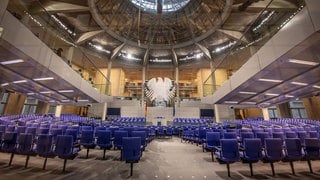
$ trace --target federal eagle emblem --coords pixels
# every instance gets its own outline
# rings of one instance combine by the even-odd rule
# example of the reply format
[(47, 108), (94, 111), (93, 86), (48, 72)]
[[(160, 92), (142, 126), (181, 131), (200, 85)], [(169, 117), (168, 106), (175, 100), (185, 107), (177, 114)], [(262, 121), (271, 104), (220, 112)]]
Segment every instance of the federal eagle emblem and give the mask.
[(146, 96), (150, 98), (151, 101), (162, 102), (166, 102), (168, 103), (173, 96), (174, 98), (175, 92), (175, 88), (173, 83), (170, 79), (165, 77), (164, 80), (162, 78), (158, 77), (159, 78), (153, 78), (149, 80), (146, 84), (146, 89), (145, 87), (146, 95)]

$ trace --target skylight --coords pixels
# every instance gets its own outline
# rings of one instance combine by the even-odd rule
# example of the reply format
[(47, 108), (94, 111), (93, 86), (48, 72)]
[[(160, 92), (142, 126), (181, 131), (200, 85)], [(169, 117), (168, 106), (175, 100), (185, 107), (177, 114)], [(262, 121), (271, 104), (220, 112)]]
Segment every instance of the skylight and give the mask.
[[(187, 4), (188, 4), (190, 0), (150, 0), (131, 0), (129, 1), (135, 5), (135, 6), (144, 11), (154, 13), (159, 13), (158, 11), (164, 12), (165, 13), (174, 12), (179, 10)], [(162, 7), (162, 9), (158, 9), (158, 7)], [(160, 2), (162, 4), (157, 4)]]

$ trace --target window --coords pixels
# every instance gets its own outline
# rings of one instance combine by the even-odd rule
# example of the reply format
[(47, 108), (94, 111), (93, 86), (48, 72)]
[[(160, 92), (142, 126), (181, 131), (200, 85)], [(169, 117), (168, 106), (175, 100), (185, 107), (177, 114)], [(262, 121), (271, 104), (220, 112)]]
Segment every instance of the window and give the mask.
[(22, 114), (35, 114), (37, 105), (38, 104), (38, 100), (31, 97), (28, 97), (25, 101), (24, 106), (22, 112)]
[(302, 101), (293, 101), (289, 102), (289, 105), (292, 118), (307, 118), (307, 116), (304, 105)]
[[(188, 4), (190, 0), (163, 0), (159, 2), (162, 4), (162, 12), (168, 13), (169, 12), (174, 12), (179, 10), (187, 4)], [(153, 13), (157, 13), (158, 11), (158, 0), (130, 0), (131, 4), (132, 3), (141, 10)]]
[(9, 94), (8, 93), (4, 93), (1, 100), (0, 105), (0, 115), (3, 115), (4, 110), (7, 103), (8, 98)]
[(269, 116), (270, 119), (275, 118), (277, 118), (278, 117), (277, 112), (276, 106), (271, 106), (273, 107), (268, 108)]

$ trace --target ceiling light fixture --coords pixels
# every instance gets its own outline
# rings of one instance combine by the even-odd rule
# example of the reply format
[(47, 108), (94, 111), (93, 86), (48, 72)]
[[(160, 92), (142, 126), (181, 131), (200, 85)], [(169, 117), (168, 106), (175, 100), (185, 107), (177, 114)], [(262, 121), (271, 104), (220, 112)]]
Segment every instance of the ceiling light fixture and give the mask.
[(229, 104), (237, 104), (239, 102), (235, 101), (224, 101), (224, 103)]
[(286, 98), (293, 98), (295, 96), (291, 95), (285, 95)]
[(5, 83), (1, 84), (2, 87), (7, 86), (10, 84), (8, 83)]
[(53, 92), (50, 91), (43, 91), (39, 93), (43, 94), (49, 94)]
[(238, 92), (241, 94), (245, 94), (254, 95), (258, 93), (254, 92), (243, 91)]
[(320, 89), (320, 86), (316, 85), (313, 85), (312, 87)]
[(33, 79), (35, 81), (41, 81), (52, 80), (55, 78), (51, 77), (45, 77), (41, 78), (37, 78)]
[(295, 82), (291, 82), (291, 84), (302, 86), (307, 86), (308, 84), (307, 83), (297, 82), (293, 81)]
[(261, 78), (257, 80), (261, 81), (270, 82), (280, 83), (283, 81), (281, 80), (273, 79)]
[(255, 102), (242, 102), (242, 104), (252, 104), (253, 105), (257, 103)]
[(26, 80), (20, 80), (16, 81), (13, 81), (14, 84), (25, 83), (28, 81)]
[(82, 99), (78, 100), (78, 102), (88, 102), (90, 100), (86, 99)]
[(66, 99), (62, 100), (60, 101), (62, 102), (70, 102), (70, 100)]
[(315, 66), (319, 64), (318, 62), (306, 61), (304, 60), (290, 59), (289, 58), (289, 62), (299, 64), (313, 66)]
[(29, 93), (26, 94), (28, 95), (34, 95), (36, 93), (31, 92)]
[(273, 93), (267, 93), (264, 95), (271, 96), (279, 96), (279, 94)]
[(6, 65), (20, 63), (25, 61), (21, 59), (13, 59), (15, 60), (10, 60), (1, 62), (2, 65)]
[(62, 93), (71, 93), (75, 91), (73, 90), (60, 90), (57, 92)]

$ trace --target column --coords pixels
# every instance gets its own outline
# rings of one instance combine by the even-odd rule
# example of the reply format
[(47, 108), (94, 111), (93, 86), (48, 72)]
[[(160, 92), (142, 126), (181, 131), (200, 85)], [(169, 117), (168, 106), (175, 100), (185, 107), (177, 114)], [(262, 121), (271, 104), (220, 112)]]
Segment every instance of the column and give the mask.
[(270, 120), (268, 108), (262, 108), (262, 111), (264, 120)]
[(212, 79), (210, 80), (212, 80), (213, 92), (216, 90), (216, 83), (215, 72), (214, 68), (213, 61), (210, 61), (211, 76)]
[(34, 113), (39, 114), (47, 114), (49, 110), (50, 106), (49, 104), (41, 101), (38, 101), (37, 107), (36, 108), (36, 112)]
[(309, 119), (316, 119), (320, 120), (320, 110), (319, 112), (320, 106), (320, 97), (318, 96), (312, 96), (314, 97), (304, 98), (302, 99), (307, 115)]
[(176, 99), (175, 97), (176, 101), (175, 99), (175, 105), (177, 102), (177, 106), (175, 107), (180, 107), (180, 102), (179, 87), (179, 68), (177, 67), (175, 67), (175, 75), (176, 89)]
[(289, 105), (288, 101), (287, 103), (285, 103), (277, 105), (277, 109), (278, 117), (281, 118), (291, 118), (291, 114), (289, 106)]
[(145, 88), (146, 74), (146, 68), (144, 65), (142, 68), (142, 81), (141, 96), (141, 106), (144, 107), (145, 105), (145, 94), (144, 92)]
[(228, 105), (221, 105), (215, 104), (214, 107), (216, 122), (221, 122), (225, 120), (234, 120), (235, 118), (235, 112), (233, 108), (232, 108)]
[(55, 115), (56, 117), (60, 117), (62, 110), (62, 105), (58, 105), (56, 106)]
[(106, 103), (101, 103), (103, 104), (102, 115), (101, 114), (102, 120), (106, 120), (107, 108), (107, 103), (105, 102)]
[(110, 60), (109, 59), (107, 72), (106, 79), (107, 77), (106, 82), (106, 89), (107, 95), (110, 95), (111, 91), (111, 83), (110, 79), (112, 67), (112, 61)]
[(21, 114), (23, 109), (25, 100), (26, 100), (26, 96), (25, 96), (21, 94), (14, 93), (10, 93), (8, 98), (6, 106), (5, 106), (3, 114), (6, 115), (8, 115)]

